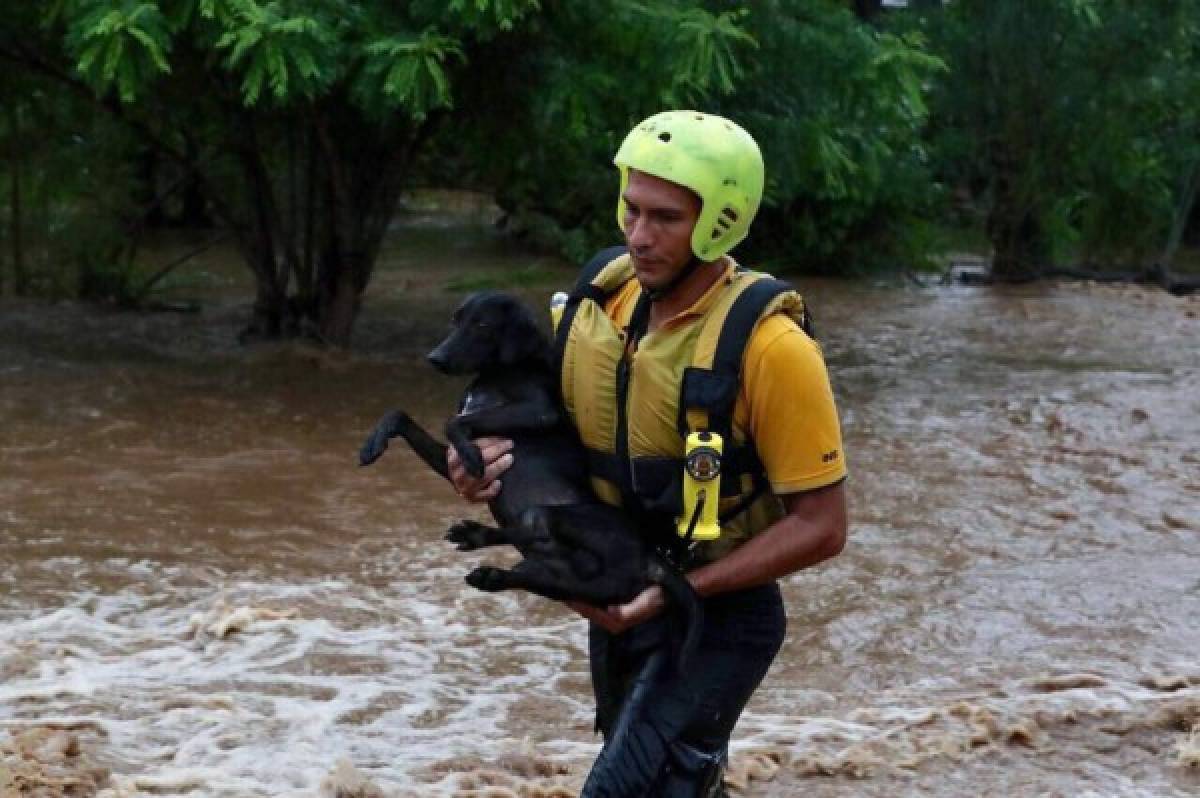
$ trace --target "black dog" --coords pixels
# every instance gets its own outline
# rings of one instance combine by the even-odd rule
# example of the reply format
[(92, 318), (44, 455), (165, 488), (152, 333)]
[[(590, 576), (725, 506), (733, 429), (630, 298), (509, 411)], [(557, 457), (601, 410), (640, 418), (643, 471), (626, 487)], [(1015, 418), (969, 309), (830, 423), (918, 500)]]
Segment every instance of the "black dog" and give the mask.
[[(596, 499), (586, 473), (584, 449), (561, 404), (551, 346), (524, 305), (508, 295), (484, 291), (468, 297), (454, 314), (451, 334), (427, 356), (434, 366), (448, 375), (477, 375), (466, 391), (457, 415), (447, 422), (444, 432), (470, 474), (481, 477), (485, 466), (474, 438), (494, 434), (512, 439), (514, 463), (502, 476), (503, 489), (488, 505), (499, 529), (466, 520), (454, 524), (445, 537), (464, 552), (492, 545), (513, 544), (525, 558), (511, 571), (482, 565), (466, 576), (467, 583), (486, 592), (519, 588), (556, 600), (577, 600), (600, 606), (628, 602), (651, 583), (659, 583), (687, 619), (677, 662), (682, 667), (698, 641), (702, 607), (687, 580), (649, 545), (623, 512)], [(391, 437), (402, 436), (427, 465), (449, 480), (445, 445), (433, 438), (402, 411), (393, 411), (380, 420), (360, 450), (360, 464), (369, 465), (382, 455)]]

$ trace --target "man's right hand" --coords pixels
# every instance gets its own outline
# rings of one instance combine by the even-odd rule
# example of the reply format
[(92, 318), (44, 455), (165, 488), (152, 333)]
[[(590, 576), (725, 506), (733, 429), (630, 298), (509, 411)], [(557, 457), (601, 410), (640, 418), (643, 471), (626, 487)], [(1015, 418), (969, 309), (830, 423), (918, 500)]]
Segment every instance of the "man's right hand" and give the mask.
[(502, 482), (497, 478), (513, 464), (513, 442), (509, 439), (494, 437), (485, 437), (474, 440), (480, 450), (485, 468), (482, 477), (476, 478), (470, 475), (453, 447), (447, 447), (447, 463), (450, 479), (457, 493), (470, 502), (486, 502), (496, 497), (502, 489)]

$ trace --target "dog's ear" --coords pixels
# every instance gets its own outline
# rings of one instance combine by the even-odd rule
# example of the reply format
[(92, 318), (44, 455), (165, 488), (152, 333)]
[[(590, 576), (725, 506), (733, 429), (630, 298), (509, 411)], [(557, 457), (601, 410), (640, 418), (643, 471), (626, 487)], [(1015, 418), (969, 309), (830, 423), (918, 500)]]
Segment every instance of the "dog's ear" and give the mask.
[(528, 310), (518, 302), (514, 301), (509, 305), (505, 325), (501, 335), (500, 348), (500, 361), (508, 366), (542, 356), (547, 350), (548, 345), (541, 330), (537, 326)]

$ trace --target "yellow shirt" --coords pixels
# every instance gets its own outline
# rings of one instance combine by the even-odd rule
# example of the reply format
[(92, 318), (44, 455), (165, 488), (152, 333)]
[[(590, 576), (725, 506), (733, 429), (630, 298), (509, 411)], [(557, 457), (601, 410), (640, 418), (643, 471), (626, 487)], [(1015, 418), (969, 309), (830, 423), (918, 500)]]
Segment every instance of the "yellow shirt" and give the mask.
[[(748, 432), (776, 495), (812, 490), (839, 482), (847, 474), (836, 407), (820, 347), (789, 317), (780, 313), (762, 320), (751, 335), (743, 359), (741, 385), (734, 412), (734, 424)], [(620, 327), (628, 325), (641, 290), (635, 278), (630, 280), (607, 301), (604, 312)], [(695, 323), (711, 305), (735, 268), (731, 258), (729, 267), (718, 281), (689, 308), (666, 322), (662, 326)]]

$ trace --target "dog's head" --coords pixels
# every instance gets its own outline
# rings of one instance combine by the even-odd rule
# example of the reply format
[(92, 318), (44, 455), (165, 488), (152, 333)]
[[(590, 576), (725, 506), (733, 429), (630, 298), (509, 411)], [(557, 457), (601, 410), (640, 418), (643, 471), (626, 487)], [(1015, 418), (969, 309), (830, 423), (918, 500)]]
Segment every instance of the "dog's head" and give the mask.
[(510, 295), (497, 292), (480, 292), (468, 296), (452, 316), (452, 328), (449, 334), (427, 357), (430, 363), (441, 372), (451, 375), (467, 375), (535, 360), (547, 363), (550, 355), (550, 345), (526, 306)]

